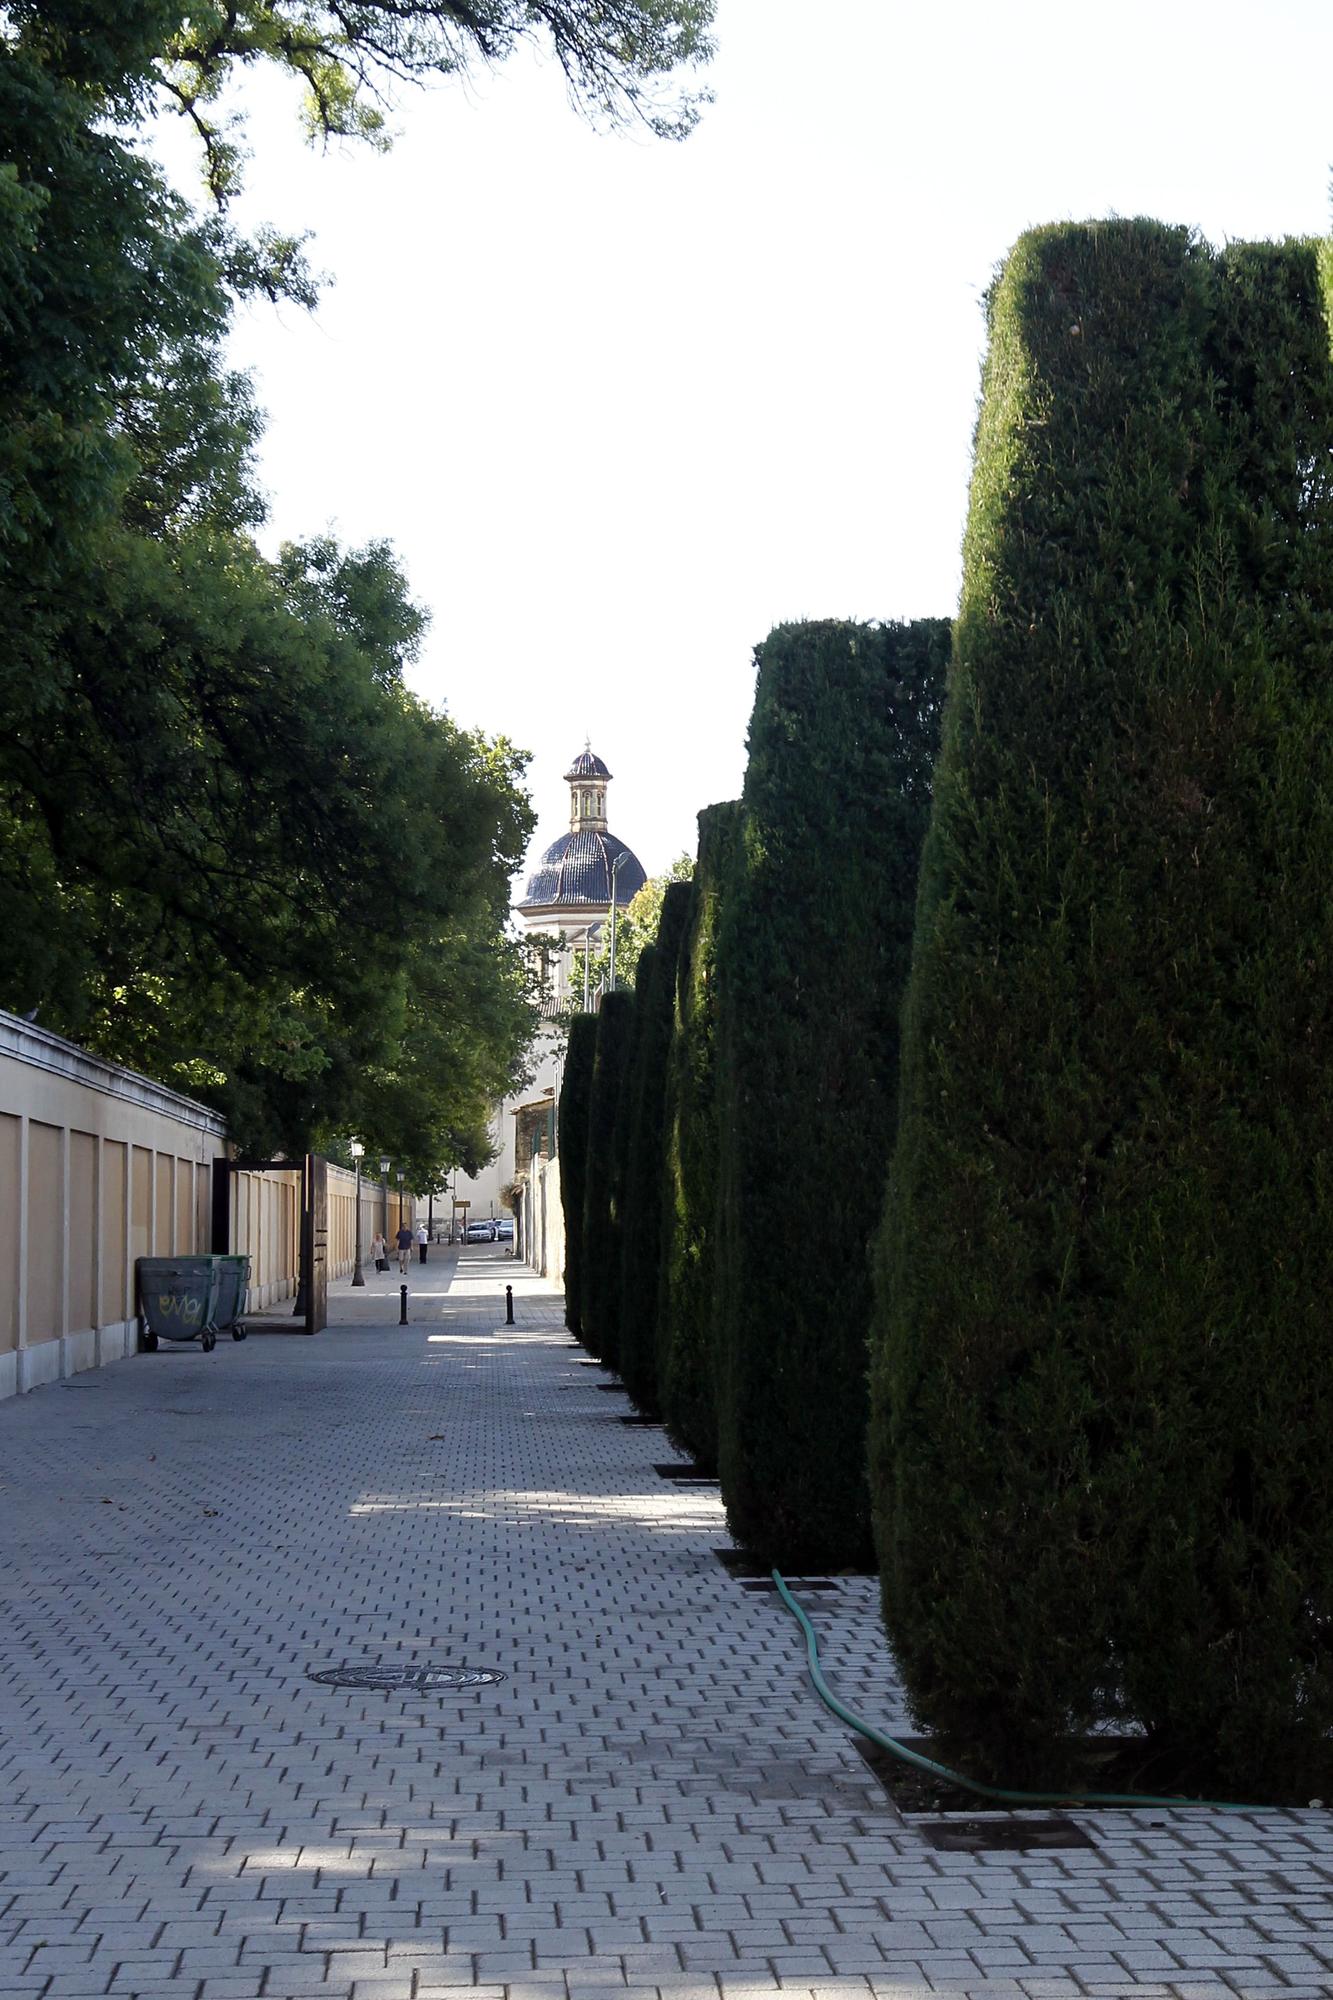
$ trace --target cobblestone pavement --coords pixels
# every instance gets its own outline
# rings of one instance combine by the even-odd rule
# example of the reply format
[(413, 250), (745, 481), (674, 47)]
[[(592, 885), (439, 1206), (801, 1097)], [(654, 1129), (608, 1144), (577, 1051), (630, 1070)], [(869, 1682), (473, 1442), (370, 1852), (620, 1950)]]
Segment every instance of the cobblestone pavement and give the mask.
[[(1325, 1812), (1086, 1812), (1091, 1848), (1048, 1852), (938, 1852), (890, 1806), (845, 1732), (808, 1690), (797, 1631), (772, 1597), (747, 1592), (713, 1557), (725, 1538), (715, 1492), (667, 1484), (652, 1467), (672, 1455), (661, 1434), (621, 1424), (626, 1405), (565, 1339), (556, 1297), (488, 1245), (412, 1270), (413, 1325), (396, 1326), (397, 1274), (335, 1298), (336, 1327), (309, 1341), (272, 1314), (246, 1344), (144, 1355), (0, 1406), (0, 1994), (57, 2000), (107, 1994), (193, 2000), (479, 2000), (604, 2000), (608, 1990), (680, 2000), (734, 2000), (748, 1992), (1049, 2000), (1086, 1994), (1206, 2000), (1333, 1992), (1333, 1832)], [(832, 1683), (862, 1712), (900, 1726), (901, 1706), (876, 1628), (873, 1586), (854, 1580), (812, 1602)], [(428, 1660), (503, 1671), (504, 1683), (463, 1693), (337, 1690), (307, 1677), (331, 1664)], [(504, 1282), (515, 1283), (517, 1325), (503, 1325)]]

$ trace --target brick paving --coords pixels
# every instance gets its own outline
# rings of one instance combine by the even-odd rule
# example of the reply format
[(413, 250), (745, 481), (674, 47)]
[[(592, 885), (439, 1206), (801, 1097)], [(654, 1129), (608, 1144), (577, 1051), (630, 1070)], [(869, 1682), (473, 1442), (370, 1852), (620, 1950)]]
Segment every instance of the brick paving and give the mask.
[[(1333, 1993), (1333, 1828), (1326, 1812), (1079, 1812), (1093, 1847), (1042, 1853), (937, 1853), (890, 1805), (845, 1733), (808, 1690), (797, 1631), (772, 1597), (747, 1593), (711, 1554), (726, 1539), (715, 1492), (665, 1483), (651, 1466), (672, 1455), (661, 1434), (620, 1424), (626, 1405), (565, 1339), (557, 1298), (489, 1245), (412, 1269), (413, 1324), (397, 1327), (397, 1274), (335, 1297), (336, 1327), (309, 1341), (276, 1312), (247, 1343), (137, 1357), (0, 1407), (0, 1995), (40, 1999), (284, 2000), (604, 2000), (609, 1991), (680, 2000), (738, 2000), (755, 1993), (989, 1996), (987, 2000), (1242, 2000)], [(810, 1599), (831, 1679), (853, 1706), (893, 1727), (905, 1722), (867, 1580)], [(497, 1687), (427, 1695), (331, 1689), (306, 1677), (331, 1664), (431, 1660), (504, 1672)], [(502, 1286), (515, 1283), (517, 1325), (504, 1327)]]

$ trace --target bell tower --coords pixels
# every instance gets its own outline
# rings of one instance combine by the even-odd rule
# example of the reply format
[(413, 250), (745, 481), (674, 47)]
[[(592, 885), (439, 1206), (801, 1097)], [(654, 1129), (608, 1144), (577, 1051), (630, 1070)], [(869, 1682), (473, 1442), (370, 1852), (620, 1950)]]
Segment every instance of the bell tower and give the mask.
[(565, 777), (571, 788), (570, 832), (606, 833), (607, 829), (606, 791), (612, 775), (604, 763), (591, 752), (590, 743), (585, 742), (585, 750), (576, 757)]

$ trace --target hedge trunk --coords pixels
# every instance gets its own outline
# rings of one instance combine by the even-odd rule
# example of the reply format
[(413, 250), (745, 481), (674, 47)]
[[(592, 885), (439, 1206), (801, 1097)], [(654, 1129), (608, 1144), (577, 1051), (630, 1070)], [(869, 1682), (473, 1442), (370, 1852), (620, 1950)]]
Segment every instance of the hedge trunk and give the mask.
[(949, 639), (948, 623), (934, 619), (911, 625), (862, 626), (832, 621), (779, 627), (757, 650), (758, 675), (736, 867), (723, 905), (718, 948), (721, 1117), (718, 1360), (720, 1472), (732, 1533), (758, 1557), (793, 1569), (867, 1568), (872, 1556), (865, 1464), (866, 1343), (871, 1301), (865, 1240), (877, 1217), (859, 1195), (866, 1176), (882, 1175), (895, 1120), (899, 1005), (908, 967), (918, 870)]
[(622, 1278), (619, 1367), (623, 1380), (640, 1411), (660, 1415), (661, 1393), (657, 1370), (657, 1322), (660, 1281), (666, 1147), (665, 1122), (667, 1075), (672, 1041), (677, 964), (691, 900), (690, 882), (672, 882), (666, 886), (655, 942), (640, 957), (635, 990), (639, 1024), (628, 1105), (629, 1153), (623, 1193)]
[(581, 1338), (581, 1300), (585, 1185), (590, 1102), (598, 1018), (592, 1014), (578, 1014), (571, 1019), (558, 1110), (558, 1147), (562, 1204), (565, 1222), (565, 1325), (577, 1337)]
[(980, 1769), (1019, 1783), (1080, 1773), (1079, 1739), (1104, 1719), (1141, 1722), (1175, 1774), (1253, 1797), (1325, 1789), (1333, 1711), (1333, 1344), (1328, 1306), (1333, 1269), (1333, 897), (1333, 411), (1328, 318), (1316, 251), (1301, 243), (1214, 252), (1185, 232), (1143, 221), (1038, 230), (1019, 242), (993, 295), (957, 639), (905, 1026), (903, 1110), (879, 1259), (873, 1470), (888, 1622), (919, 1718)]
[(665, 1423), (674, 1442), (710, 1472), (717, 1468), (717, 1418), (714, 1347), (718, 1121), (715, 1057), (717, 1012), (716, 951), (719, 915), (741, 819), (738, 800), (707, 807), (699, 816), (698, 854), (676, 973), (674, 1029), (668, 1075), (662, 1264), (658, 1320), (658, 1372)]
[(580, 1289), (581, 1338), (591, 1353), (611, 1366), (616, 1366), (620, 1296), (621, 1255), (615, 1192), (617, 1122), (624, 1078), (631, 1052), (634, 1027), (634, 995), (626, 990), (604, 994), (597, 1013), (594, 1061), (589, 1104)]

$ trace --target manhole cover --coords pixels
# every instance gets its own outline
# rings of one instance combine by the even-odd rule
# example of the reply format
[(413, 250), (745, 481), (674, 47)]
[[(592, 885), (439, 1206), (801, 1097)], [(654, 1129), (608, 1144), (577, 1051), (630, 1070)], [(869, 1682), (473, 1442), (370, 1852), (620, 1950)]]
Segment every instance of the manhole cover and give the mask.
[(310, 1672), (307, 1677), (317, 1683), (336, 1687), (428, 1693), (471, 1689), (500, 1683), (507, 1677), (499, 1670), (454, 1668), (426, 1662), (411, 1664), (344, 1665)]

